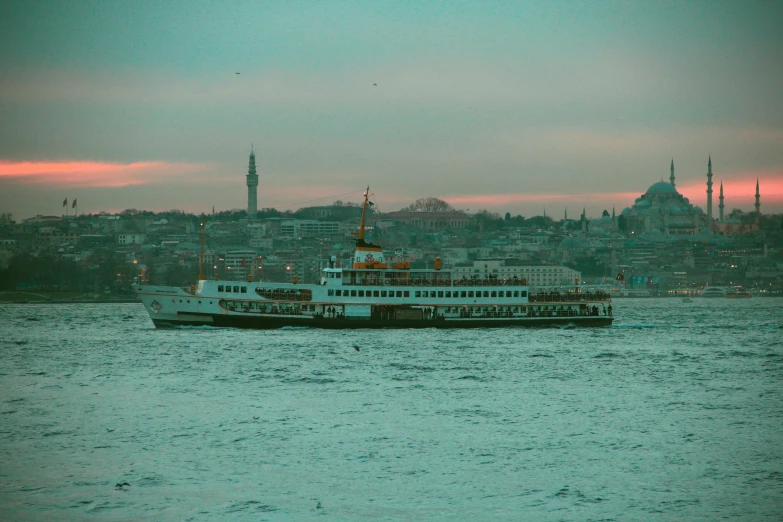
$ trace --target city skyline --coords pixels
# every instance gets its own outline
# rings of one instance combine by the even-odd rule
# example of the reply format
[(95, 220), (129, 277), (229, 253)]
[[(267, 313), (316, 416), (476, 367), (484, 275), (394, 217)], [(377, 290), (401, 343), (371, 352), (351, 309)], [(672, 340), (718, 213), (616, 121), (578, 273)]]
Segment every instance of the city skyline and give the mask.
[(669, 178), (669, 161), (674, 157), (678, 191), (706, 211), (706, 162), (711, 154), (715, 188), (723, 181), (727, 214), (734, 208), (753, 211), (756, 178), (760, 180), (762, 213), (783, 212), (783, 79), (777, 63), (783, 47), (775, 22), (783, 12), (778, 5), (693, 2), (685, 6), (618, 5), (597, 9), (579, 2), (564, 6), (530, 2), (504, 6), (383, 5), (238, 3), (227, 9), (173, 2), (162, 8), (58, 2), (37, 6), (19, 2), (0, 7), (0, 44), (5, 51), (0, 63), (0, 210), (22, 217), (60, 213), (63, 197), (79, 198), (81, 212), (181, 209), (190, 212), (246, 207), (247, 154), (254, 142), (259, 179), (257, 207), (293, 208), (299, 203), (372, 188), (383, 211), (395, 211), (420, 197), (437, 196), (458, 208), (527, 215), (574, 215), (630, 206), (652, 183)]

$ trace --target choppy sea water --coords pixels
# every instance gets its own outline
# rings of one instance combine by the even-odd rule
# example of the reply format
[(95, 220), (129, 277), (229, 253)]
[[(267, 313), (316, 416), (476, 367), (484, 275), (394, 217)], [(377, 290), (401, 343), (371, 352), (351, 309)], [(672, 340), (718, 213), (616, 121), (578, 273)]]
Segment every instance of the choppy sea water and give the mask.
[(9, 520), (669, 520), (783, 519), (783, 300), (756, 298), (747, 300), (695, 299), (689, 304), (676, 299), (617, 300), (615, 327), (596, 329), (533, 329), (334, 331), (295, 329), (263, 332), (205, 328), (156, 331), (141, 305), (2, 305), (0, 312), (0, 519)]

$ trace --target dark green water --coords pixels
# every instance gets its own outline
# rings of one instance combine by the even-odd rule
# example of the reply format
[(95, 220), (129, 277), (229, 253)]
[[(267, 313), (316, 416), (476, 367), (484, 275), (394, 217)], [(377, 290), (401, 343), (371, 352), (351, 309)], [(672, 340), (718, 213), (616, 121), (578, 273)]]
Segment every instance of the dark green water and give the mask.
[[(781, 520), (783, 508), (783, 300), (757, 298), (746, 300), (616, 300), (617, 325), (605, 329), (323, 331), (302, 329), (265, 332), (209, 329), (156, 330), (140, 305), (4, 305), (0, 317), (0, 520), (715, 520), (720, 519)], [(116, 491), (115, 483), (127, 481), (131, 486)]]

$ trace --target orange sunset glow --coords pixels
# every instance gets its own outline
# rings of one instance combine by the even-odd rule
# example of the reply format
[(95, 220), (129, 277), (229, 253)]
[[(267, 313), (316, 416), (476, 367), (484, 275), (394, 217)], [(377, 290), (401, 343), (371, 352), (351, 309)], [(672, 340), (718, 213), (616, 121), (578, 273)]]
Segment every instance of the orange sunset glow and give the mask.
[(201, 169), (200, 165), (181, 163), (158, 162), (110, 163), (83, 161), (44, 161), (40, 162), (26, 161), (18, 162), (0, 161), (0, 181), (6, 181), (29, 184), (44, 184), (69, 187), (117, 187), (155, 183), (166, 178)]
[[(466, 207), (474, 209), (485, 207), (497, 210), (520, 204), (545, 206), (570, 205), (583, 205), (592, 206), (598, 204), (613, 205), (619, 208), (632, 205), (634, 201), (644, 193), (646, 187), (637, 192), (624, 191), (620, 192), (564, 193), (519, 193), (464, 195), (443, 198), (452, 205), (459, 208)], [(754, 202), (756, 180), (755, 173), (753, 177), (727, 180), (723, 182), (726, 207), (733, 208), (739, 206), (747, 207)], [(771, 172), (758, 173), (762, 205), (770, 205), (779, 206), (783, 204), (783, 173)], [(692, 204), (706, 209), (706, 181), (688, 183), (677, 187), (678, 191), (689, 199)], [(713, 205), (717, 209), (719, 193), (720, 181), (714, 181), (713, 190)]]

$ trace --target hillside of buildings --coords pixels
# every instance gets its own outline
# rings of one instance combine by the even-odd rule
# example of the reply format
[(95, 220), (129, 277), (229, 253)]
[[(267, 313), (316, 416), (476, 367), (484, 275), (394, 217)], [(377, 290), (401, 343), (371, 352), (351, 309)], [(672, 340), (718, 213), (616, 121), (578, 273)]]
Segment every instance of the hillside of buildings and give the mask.
[[(415, 204), (399, 211), (369, 214), (367, 232), (369, 240), (384, 245), (388, 262), (410, 261), (412, 267), (431, 267), (438, 256), (445, 268), (454, 268), (461, 277), (525, 277), (532, 285), (603, 283), (644, 290), (654, 295), (671, 295), (699, 289), (706, 285), (737, 286), (768, 292), (783, 290), (783, 216), (732, 211), (727, 220), (689, 227), (663, 226), (646, 229), (634, 215), (637, 209), (628, 209), (618, 215), (605, 210), (602, 216), (555, 220), (548, 216), (502, 216), (485, 211), (470, 214), (444, 207), (437, 210), (416, 208)], [(9, 215), (0, 215), (0, 300), (132, 298), (131, 285), (138, 282), (185, 286), (195, 283), (200, 273), (201, 221), (205, 222), (203, 274), (221, 280), (259, 280), (317, 282), (330, 256), (336, 256), (344, 266), (349, 266), (362, 209), (358, 204), (339, 204), (302, 208), (295, 212), (265, 209), (250, 217), (244, 209), (199, 216), (178, 211), (152, 212), (129, 210), (116, 214), (68, 216), (38, 216), (18, 222)]]

